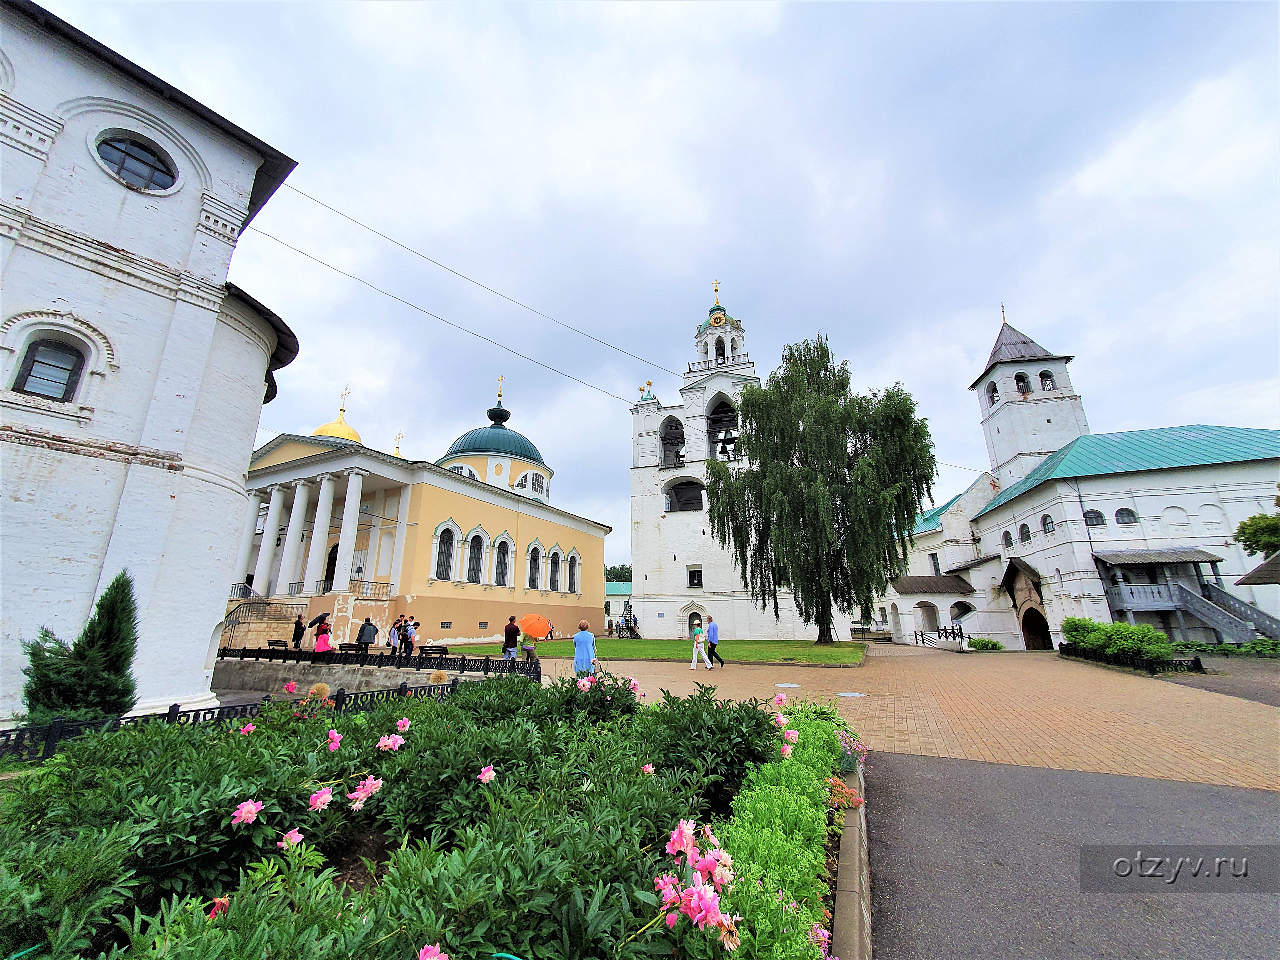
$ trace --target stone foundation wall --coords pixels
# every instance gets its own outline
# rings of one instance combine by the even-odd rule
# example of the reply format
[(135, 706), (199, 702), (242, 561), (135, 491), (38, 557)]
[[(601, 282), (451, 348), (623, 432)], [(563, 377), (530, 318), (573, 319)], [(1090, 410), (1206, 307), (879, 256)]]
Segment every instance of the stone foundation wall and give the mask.
[[(393, 688), (403, 682), (415, 687), (428, 684), (433, 671), (407, 668), (368, 667), (260, 661), (218, 660), (214, 669), (213, 684), (215, 690), (249, 691), (284, 698), (284, 684), (291, 680), (297, 682), (300, 695), (317, 682), (327, 683), (333, 692), (342, 687), (348, 692)], [(479, 674), (469, 674), (470, 677), (478, 678)], [(449, 673), (450, 681), (455, 674)]]

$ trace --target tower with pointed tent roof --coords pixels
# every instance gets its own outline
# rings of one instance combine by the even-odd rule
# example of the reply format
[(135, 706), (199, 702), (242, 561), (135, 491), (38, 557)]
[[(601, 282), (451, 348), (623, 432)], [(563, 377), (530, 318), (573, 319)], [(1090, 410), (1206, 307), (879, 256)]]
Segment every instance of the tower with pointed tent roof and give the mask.
[(1003, 487), (1023, 479), (1045, 458), (1078, 437), (1090, 433), (1081, 397), (1073, 388), (1067, 366), (1072, 356), (1053, 354), (1005, 321), (1002, 305), (1002, 325), (982, 374), (969, 387), (979, 393), (980, 414), (993, 475)]

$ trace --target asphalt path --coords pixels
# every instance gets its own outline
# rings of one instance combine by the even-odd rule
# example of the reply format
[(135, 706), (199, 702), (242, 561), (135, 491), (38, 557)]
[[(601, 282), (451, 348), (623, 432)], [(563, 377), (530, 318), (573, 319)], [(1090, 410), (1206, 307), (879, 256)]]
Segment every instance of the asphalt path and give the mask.
[(1084, 893), (1080, 892), (1080, 845), (1098, 843), (1280, 843), (1280, 792), (900, 754), (872, 753), (867, 761), (868, 827), (873, 906), (872, 933), (876, 960), (1119, 958), (1185, 958), (1197, 960), (1271, 960), (1280, 955), (1280, 895), (1224, 893)]

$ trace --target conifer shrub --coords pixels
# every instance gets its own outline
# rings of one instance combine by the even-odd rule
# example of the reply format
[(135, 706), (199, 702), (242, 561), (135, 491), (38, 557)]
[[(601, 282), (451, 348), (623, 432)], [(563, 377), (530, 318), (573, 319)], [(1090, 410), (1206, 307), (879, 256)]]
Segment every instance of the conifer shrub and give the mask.
[(131, 671), (137, 644), (137, 615), (131, 580), (126, 570), (122, 571), (111, 582), (99, 598), (94, 613), (72, 646), (42, 627), (36, 640), (22, 645), (29, 664), (22, 670), (28, 679), (24, 687), (24, 698), (27, 708), (26, 722), (31, 725), (44, 725), (59, 717), (68, 720), (102, 720), (116, 718), (128, 712), (136, 702), (136, 687)]

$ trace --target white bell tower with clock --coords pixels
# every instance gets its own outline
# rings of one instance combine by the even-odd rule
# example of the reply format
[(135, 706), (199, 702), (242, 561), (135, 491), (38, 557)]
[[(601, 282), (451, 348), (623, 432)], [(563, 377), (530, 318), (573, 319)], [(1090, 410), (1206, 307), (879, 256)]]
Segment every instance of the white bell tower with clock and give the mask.
[[(761, 385), (746, 349), (744, 326), (718, 302), (718, 280), (714, 286), (715, 302), (694, 334), (695, 358), (683, 373), (678, 404), (664, 406), (648, 383), (633, 409), (633, 460), (631, 474), (632, 608), (643, 636), (654, 638), (688, 638), (693, 626), (713, 615), (724, 639), (816, 637), (816, 628), (802, 623), (789, 596), (780, 596), (780, 620), (751, 600), (732, 557), (712, 535), (707, 510), (706, 465), (709, 460), (736, 461), (741, 399), (744, 387)], [(847, 623), (837, 623), (837, 629), (848, 631)]]

